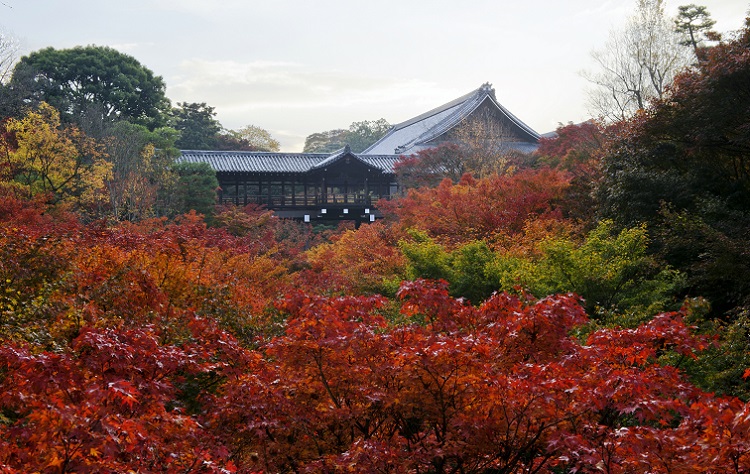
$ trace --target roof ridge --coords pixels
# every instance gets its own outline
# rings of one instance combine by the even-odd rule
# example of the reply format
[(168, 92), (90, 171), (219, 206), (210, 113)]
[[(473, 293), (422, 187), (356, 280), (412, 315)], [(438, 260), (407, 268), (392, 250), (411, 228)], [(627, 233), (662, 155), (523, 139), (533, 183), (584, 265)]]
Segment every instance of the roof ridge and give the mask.
[(283, 156), (295, 156), (318, 157), (327, 157), (331, 155), (331, 153), (323, 152), (283, 152), (243, 150), (199, 150), (181, 149), (180, 151), (182, 155), (189, 154), (218, 155), (234, 154), (239, 155), (264, 155), (280, 157)]
[(469, 100), (474, 96), (484, 92), (483, 86), (453, 100), (419, 115), (403, 122), (394, 125), (392, 129), (396, 130), (412, 124), (439, 113), (447, 110)]
[(419, 145), (436, 138), (443, 134), (453, 126), (464, 120), (482, 104), (489, 98), (498, 109), (509, 119), (532, 138), (538, 140), (540, 135), (511, 112), (497, 100), (494, 89), (487, 82), (476, 92), (486, 92), (482, 97), (477, 96), (477, 100), (473, 102), (466, 101), (465, 106), (446, 117), (432, 128), (401, 147), (405, 150), (415, 145)]
[(395, 132), (433, 116), (447, 111), (454, 107), (458, 107), (471, 100), (483, 96), (490, 95), (494, 97), (495, 92), (489, 82), (483, 84), (478, 88), (470, 92), (439, 106), (419, 115), (400, 123), (393, 125), (385, 135), (365, 149), (362, 153), (366, 154), (377, 146), (384, 139), (388, 137)]
[(407, 145), (419, 144), (438, 137), (444, 133), (454, 125), (462, 121), (479, 107), (489, 95), (488, 93), (487, 96), (480, 98), (472, 102), (467, 101), (461, 109), (446, 117), (436, 125), (416, 138), (410, 143)]

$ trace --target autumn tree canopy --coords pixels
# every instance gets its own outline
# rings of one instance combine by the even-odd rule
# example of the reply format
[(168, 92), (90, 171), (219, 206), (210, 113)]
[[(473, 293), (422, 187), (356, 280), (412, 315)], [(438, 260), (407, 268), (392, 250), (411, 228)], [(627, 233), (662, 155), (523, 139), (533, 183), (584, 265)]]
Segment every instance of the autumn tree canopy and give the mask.
[(106, 201), (104, 185), (111, 172), (111, 165), (104, 159), (102, 147), (82, 133), (74, 126), (62, 126), (57, 110), (43, 102), (35, 111), (28, 113), (23, 119), (12, 119), (5, 123), (1, 151), (8, 184), (18, 189), (29, 198), (40, 195), (56, 203), (66, 203), (74, 206), (81, 212), (94, 211)]
[[(208, 165), (175, 166), (170, 159), (178, 131), (122, 121), (86, 120), (72, 127), (51, 104), (43, 103), (1, 123), (0, 152), (0, 472), (271, 472), (574, 473), (741, 473), (750, 465), (750, 316), (748, 140), (750, 29), (699, 52), (697, 65), (678, 76), (663, 96), (628, 120), (606, 126), (593, 122), (560, 126), (555, 139), (543, 139), (538, 154), (477, 177), (462, 171), (450, 146), (431, 150), (399, 165), (400, 178), (416, 184), (404, 195), (376, 205), (385, 218), (371, 224), (320, 228), (281, 218), (262, 206), (215, 206), (216, 179)], [(215, 131), (212, 107), (188, 103), (201, 125)]]
[(657, 101), (647, 111), (620, 125), (603, 161), (604, 178), (598, 190), (601, 215), (627, 226), (645, 222), (652, 226), (654, 234), (663, 236), (658, 242), (664, 257), (676, 268), (688, 270), (695, 293), (708, 297), (723, 311), (738, 304), (747, 305), (747, 285), (747, 229), (750, 224), (750, 165), (747, 158), (750, 148), (748, 116), (745, 112), (750, 106), (750, 64), (748, 53), (750, 46), (750, 29), (746, 28), (737, 38), (708, 49), (696, 67), (678, 76), (664, 100)]

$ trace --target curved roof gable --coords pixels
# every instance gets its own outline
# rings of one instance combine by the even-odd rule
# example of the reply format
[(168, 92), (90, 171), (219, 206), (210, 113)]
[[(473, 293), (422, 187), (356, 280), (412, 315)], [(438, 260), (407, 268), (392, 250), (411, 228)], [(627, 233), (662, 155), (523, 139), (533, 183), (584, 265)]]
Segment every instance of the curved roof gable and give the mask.
[(343, 148), (337, 150), (323, 160), (317, 163), (310, 168), (312, 170), (317, 169), (321, 169), (331, 165), (336, 162), (342, 159), (348, 155), (357, 158), (356, 155), (352, 154), (349, 145), (347, 145)]
[(426, 143), (437, 138), (456, 126), (468, 117), (481, 105), (486, 102), (490, 102), (494, 107), (514, 125), (519, 135), (526, 138), (527, 142), (535, 144), (539, 138), (539, 134), (515, 116), (497, 101), (494, 90), (489, 83), (485, 83), (479, 88), (465, 95), (416, 117), (396, 125), (383, 137), (364, 151), (363, 154), (401, 153), (401, 154), (412, 153), (424, 148)]

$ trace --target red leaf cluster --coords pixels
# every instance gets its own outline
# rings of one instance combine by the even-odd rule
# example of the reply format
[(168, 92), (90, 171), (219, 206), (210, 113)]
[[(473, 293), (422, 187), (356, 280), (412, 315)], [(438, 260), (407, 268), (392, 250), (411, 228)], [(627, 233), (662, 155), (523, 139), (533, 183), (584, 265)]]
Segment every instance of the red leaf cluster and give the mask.
[(397, 216), (400, 225), (406, 228), (417, 228), (427, 231), (430, 236), (449, 242), (465, 242), (473, 240), (491, 239), (499, 234), (514, 235), (520, 234), (528, 221), (539, 219), (561, 219), (561, 213), (556, 205), (563, 197), (570, 178), (565, 172), (545, 168), (537, 170), (524, 170), (512, 175), (495, 175), (477, 180), (466, 174), (456, 185), (446, 179), (435, 188), (411, 189), (406, 197), (390, 202), (381, 202), (377, 205), (383, 212)]

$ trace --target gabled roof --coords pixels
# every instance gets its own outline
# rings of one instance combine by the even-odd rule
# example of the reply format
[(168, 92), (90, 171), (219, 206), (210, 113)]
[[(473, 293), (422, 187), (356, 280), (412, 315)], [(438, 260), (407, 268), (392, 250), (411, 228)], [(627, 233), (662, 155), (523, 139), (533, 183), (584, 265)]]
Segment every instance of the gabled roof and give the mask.
[(429, 143), (444, 134), (467, 118), (484, 103), (496, 108), (500, 115), (506, 117), (521, 141), (517, 143), (509, 143), (509, 148), (517, 148), (526, 151), (535, 147), (540, 135), (511, 113), (497, 101), (494, 90), (488, 82), (479, 88), (463, 96), (409, 120), (393, 126), (387, 134), (364, 151), (363, 154), (384, 154), (388, 153), (407, 154), (413, 154), (423, 149), (433, 147)]
[(398, 159), (398, 155), (365, 155), (351, 153), (347, 147), (330, 154), (324, 153), (289, 153), (229, 151), (181, 150), (182, 155), (177, 161), (184, 162), (206, 162), (217, 172), (285, 173), (303, 173), (324, 167), (341, 159), (348, 155), (367, 165), (380, 170), (385, 173), (393, 173), (393, 166)]
[(338, 150), (323, 160), (311, 167), (311, 170), (319, 169), (323, 169), (331, 165), (348, 157), (352, 158), (367, 166), (375, 168), (387, 173), (394, 173), (393, 167), (400, 155), (365, 155), (352, 153), (348, 145), (343, 148)]

